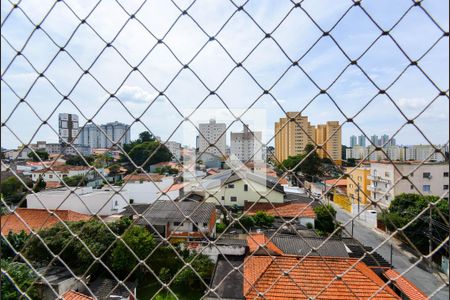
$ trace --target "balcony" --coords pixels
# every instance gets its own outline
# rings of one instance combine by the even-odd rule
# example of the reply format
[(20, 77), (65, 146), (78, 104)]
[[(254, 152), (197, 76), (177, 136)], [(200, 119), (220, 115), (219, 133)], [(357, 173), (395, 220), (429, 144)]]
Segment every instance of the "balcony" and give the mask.
[(367, 189), (372, 192), (378, 193), (383, 192), (385, 192), (385, 190), (379, 186), (367, 185)]
[(390, 183), (390, 180), (388, 179), (386, 179), (380, 176), (369, 175), (367, 178), (372, 181), (374, 181), (386, 183)]

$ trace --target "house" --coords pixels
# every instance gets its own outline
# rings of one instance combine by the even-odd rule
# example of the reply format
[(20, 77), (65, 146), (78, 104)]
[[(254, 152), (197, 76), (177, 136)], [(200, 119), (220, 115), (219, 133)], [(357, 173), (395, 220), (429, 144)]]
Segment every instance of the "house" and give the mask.
[(156, 230), (163, 236), (167, 238), (184, 240), (201, 239), (205, 237), (214, 237), (216, 232), (216, 210), (215, 205), (210, 203), (184, 202), (177, 202), (162, 200), (158, 200), (152, 204), (143, 212), (143, 216), (138, 219), (137, 224), (143, 225)]
[(296, 202), (276, 203), (271, 203), (261, 201), (259, 202), (244, 202), (244, 211), (248, 217), (255, 214), (259, 211), (263, 211), (267, 214), (279, 219), (281, 218), (287, 220), (295, 219), (298, 221), (298, 225), (301, 225), (305, 227), (310, 226), (314, 227), (316, 216), (311, 203)]
[(192, 183), (192, 191), (199, 191), (205, 193), (206, 202), (214, 203), (216, 205), (221, 205), (229, 207), (235, 206), (244, 207), (245, 202), (255, 202), (260, 199), (266, 199), (272, 203), (283, 203), (285, 199), (285, 193), (282, 186), (278, 183), (278, 179), (276, 178), (246, 171), (237, 173), (232, 170), (226, 170), (214, 175), (206, 177), (199, 184)]
[(157, 200), (173, 200), (179, 196), (179, 192), (174, 190), (169, 190), (174, 184), (174, 177), (151, 173), (140, 173), (138, 174), (129, 174), (124, 177), (123, 189), (127, 191), (127, 196), (131, 204), (150, 204)]
[(64, 187), (59, 189), (46, 190), (33, 194), (27, 194), (26, 199), (28, 208), (32, 208), (43, 209), (47, 208), (52, 210), (55, 209), (69, 210), (88, 215), (108, 216), (117, 214), (123, 211), (126, 206), (129, 205), (129, 199), (127, 195), (127, 190), (122, 189), (117, 195), (114, 189), (106, 188), (98, 190), (91, 187), (84, 187), (73, 189), (69, 189)]
[(61, 209), (49, 211), (45, 209), (23, 208), (16, 208), (15, 213), (11, 213), (1, 216), (1, 231), (3, 235), (7, 235), (9, 232), (18, 233), (24, 231), (28, 234), (31, 230), (36, 231), (53, 226), (61, 221), (67, 222), (70, 221), (84, 221), (89, 220), (91, 216), (73, 211), (69, 210), (61, 210)]
[(60, 165), (53, 165), (53, 166), (39, 170), (31, 171), (31, 179), (35, 182), (41, 177), (46, 182), (60, 182), (62, 178), (69, 177), (78, 175), (85, 176), (90, 170), (90, 168), (86, 166), (82, 166)]
[(207, 300), (220, 299), (233, 300), (244, 299), (243, 294), (243, 284), (244, 280), (243, 273), (243, 265), (245, 256), (236, 256), (220, 255), (216, 263), (210, 286), (211, 290), (203, 299)]
[(132, 300), (136, 299), (136, 283), (128, 281), (124, 282), (119, 282), (113, 279), (99, 277), (92, 282), (88, 282), (87, 286), (89, 287), (90, 291), (85, 288), (83, 294), (92, 296), (96, 299), (101, 300)]
[(180, 166), (180, 164), (176, 162), (160, 162), (149, 166), (151, 167), (149, 168), (150, 172), (157, 172), (159, 168), (160, 169), (164, 167), (167, 168), (171, 168), (176, 169), (180, 171), (182, 170), (182, 166)]
[(78, 292), (73, 290), (69, 290), (63, 294), (62, 297), (63, 300), (93, 300), (95, 299), (91, 297)]
[(58, 266), (50, 265), (48, 266), (36, 269), (40, 276), (36, 282), (36, 286), (38, 295), (38, 299), (45, 300), (52, 300), (56, 299), (60, 295), (67, 295), (67, 299), (78, 300), (91, 299), (93, 298), (75, 298), (80, 294), (74, 292), (66, 294), (70, 290), (82, 290), (85, 286), (84, 279), (83, 277), (79, 280), (73, 276), (73, 275), (67, 268), (63, 266)]
[(392, 289), (402, 296), (402, 299), (421, 300), (429, 299), (429, 297), (419, 289), (412, 283), (402, 275), (393, 269), (387, 269), (383, 274), (386, 278), (388, 280), (391, 282), (390, 285)]
[(245, 257), (243, 272), (245, 279), (243, 283), (243, 295), (245, 299), (277, 299), (284, 300), (307, 299), (401, 299), (380, 277), (363, 263), (353, 258), (310, 256), (305, 257), (281, 255), (274, 256), (258, 255)]

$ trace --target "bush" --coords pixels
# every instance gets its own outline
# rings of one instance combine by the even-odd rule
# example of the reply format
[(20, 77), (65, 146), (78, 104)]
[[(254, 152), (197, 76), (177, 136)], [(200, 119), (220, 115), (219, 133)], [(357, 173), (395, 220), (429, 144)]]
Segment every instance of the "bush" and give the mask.
[(308, 222), (306, 225), (307, 229), (313, 229), (313, 224)]
[(81, 175), (73, 175), (75, 176), (66, 177), (62, 179), (68, 186), (73, 187), (82, 186), (86, 186), (86, 181), (85, 176)]
[(225, 229), (227, 225), (223, 223), (220, 223), (216, 224), (216, 232), (218, 233), (222, 233)]
[(40, 150), (35, 150), (34, 152), (30, 152), (28, 155), (28, 157), (34, 161), (34, 162), (45, 161), (49, 159), (49, 155), (46, 151)]
[(331, 205), (327, 204), (327, 205), (323, 204), (314, 208), (314, 213), (315, 211), (317, 220), (316, 218), (315, 226), (316, 230), (324, 235), (326, 235), (332, 233), (335, 229), (337, 224), (336, 219), (336, 211)]
[[(199, 254), (194, 260), (195, 254), (188, 256), (187, 262), (191, 263), (192, 269), (189, 267), (184, 268), (178, 275), (175, 279), (175, 285), (180, 286), (187, 287), (192, 290), (204, 290), (205, 287), (201, 280), (202, 279), (208, 284), (212, 274), (214, 267), (214, 263), (205, 255)], [(193, 268), (196, 272), (196, 273), (192, 270)], [(199, 275), (201, 278), (200, 280)]]
[(12, 262), (7, 260), (1, 259), (1, 269), (9, 274), (9, 275), (15, 282), (11, 282), (9, 278), (5, 276), (1, 275), (1, 294), (0, 298), (4, 300), (12, 300), (19, 299), (20, 294), (16, 287), (23, 291), (27, 291), (27, 295), (32, 299), (37, 299), (38, 297), (37, 291), (34, 285), (32, 286), (33, 283), (37, 277), (33, 270), (29, 266), (24, 263), (16, 262)]
[(270, 215), (263, 211), (257, 211), (255, 215), (252, 217), (256, 226), (264, 226), (268, 227), (272, 225), (274, 221), (274, 217)]
[(255, 222), (253, 218), (250, 216), (243, 216), (239, 221), (242, 226), (248, 230), (252, 227), (255, 226)]

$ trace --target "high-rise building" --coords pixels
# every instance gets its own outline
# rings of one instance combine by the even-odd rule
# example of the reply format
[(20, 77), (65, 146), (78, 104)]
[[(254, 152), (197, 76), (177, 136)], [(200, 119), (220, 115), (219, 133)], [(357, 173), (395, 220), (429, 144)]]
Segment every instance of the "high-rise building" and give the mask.
[(354, 135), (353, 134), (350, 138), (350, 147), (353, 147), (360, 144), (357, 143), (357, 137)]
[(79, 138), (80, 144), (88, 146), (92, 149), (99, 148), (111, 148), (114, 144), (118, 144), (122, 145), (125, 144), (130, 143), (131, 137), (130, 130), (130, 126), (116, 121), (112, 122), (98, 126), (92, 124), (88, 124), (84, 126), (81, 130)]
[(249, 125), (244, 125), (243, 132), (231, 132), (231, 141), (230, 154), (234, 154), (239, 160), (243, 162), (254, 161), (260, 161), (263, 159), (262, 154), (262, 132), (258, 131), (251, 131), (248, 126)]
[(379, 140), (377, 135), (372, 135), (371, 137), (371, 141), (373, 146), (380, 146), (380, 140)]
[(325, 124), (321, 124), (317, 125), (315, 137), (316, 144), (323, 145), (322, 149), (318, 149), (318, 153), (321, 158), (329, 158), (339, 164), (342, 162), (342, 144), (341, 129), (338, 121), (329, 121)]
[(390, 135), (384, 134), (381, 137), (380, 141), (380, 145), (383, 146), (383, 145), (388, 146), (390, 145), (389, 136)]
[(78, 138), (77, 138), (79, 127), (79, 122), (78, 115), (75, 114), (61, 113), (60, 112), (58, 120), (59, 136), (59, 142), (61, 143), (65, 143), (78, 144)]
[(359, 137), (358, 135), (358, 145), (364, 147), (366, 146), (366, 139), (364, 135), (360, 135)]
[(167, 141), (165, 144), (165, 145), (171, 153), (173, 156), (173, 160), (175, 161), (179, 161), (181, 158), (181, 143), (180, 143), (173, 141)]
[(310, 123), (307, 116), (303, 116), (297, 112), (288, 112), (286, 117), (280, 118), (278, 122), (275, 123), (275, 159), (277, 163), (280, 163), (290, 156), (294, 156), (302, 153), (307, 144), (314, 142), (315, 136), (315, 128)]
[(199, 129), (200, 133), (198, 139), (198, 147), (199, 153), (206, 153), (211, 154), (217, 157), (223, 157), (226, 152), (226, 123), (217, 123), (216, 120), (212, 119), (207, 123), (203, 123), (199, 124)]

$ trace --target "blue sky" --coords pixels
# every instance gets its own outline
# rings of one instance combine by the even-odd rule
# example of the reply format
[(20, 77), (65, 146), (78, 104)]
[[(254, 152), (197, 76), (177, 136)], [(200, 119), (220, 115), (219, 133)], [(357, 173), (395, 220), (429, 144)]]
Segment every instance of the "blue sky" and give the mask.
[[(164, 44), (154, 45), (161, 39), (181, 13), (169, 0), (148, 0), (112, 43), (117, 50), (105, 47), (105, 43), (111, 41), (129, 17), (118, 4), (133, 15), (144, 1), (124, 1), (104, 0), (89, 14), (97, 1), (66, 1), (55, 4), (51, 1), (22, 0), (19, 5), (36, 25), (53, 8), (41, 26), (52, 38), (53, 43), (42, 30), (35, 31), (18, 58), (11, 46), (21, 50), (34, 27), (20, 10), (16, 9), (4, 20), (11, 8), (9, 1), (2, 1), (2, 47), (1, 118), (15, 134), (2, 126), (2, 146), (8, 148), (37, 140), (57, 141), (58, 137), (48, 125), (41, 125), (38, 115), (57, 130), (57, 117), (59, 112), (78, 113), (82, 123), (90, 117), (97, 125), (115, 120), (131, 124), (135, 118), (145, 112), (138, 123), (132, 124), (132, 138), (148, 127), (155, 135), (195, 145), (194, 131), (189, 124), (178, 126), (184, 120), (173, 106), (184, 112), (194, 109), (207, 97), (201, 106), (202, 118), (207, 119), (226, 105), (231, 109), (242, 110), (253, 104), (252, 108), (265, 111), (265, 122), (256, 129), (264, 131), (267, 141), (273, 136), (274, 122), (284, 114), (280, 106), (286, 111), (303, 110), (314, 125), (331, 120), (346, 121), (344, 116), (353, 117), (374, 97), (373, 101), (353, 119), (367, 135), (394, 134), (406, 121), (399, 109), (410, 119), (429, 106), (414, 122), (432, 143), (443, 144), (448, 142), (449, 105), (447, 96), (438, 96), (440, 90), (448, 92), (449, 72), (448, 37), (441, 38), (443, 33), (419, 7), (411, 8), (412, 0), (362, 0), (361, 5), (384, 30), (391, 29), (409, 8), (408, 14), (389, 33), (412, 60), (419, 59), (419, 65), (435, 85), (431, 83), (417, 67), (409, 67), (395, 84), (390, 85), (408, 65), (409, 61), (390, 37), (380, 36), (381, 32), (357, 5), (353, 7), (351, 1), (302, 1), (302, 7), (314, 20), (316, 24), (299, 8), (292, 9), (292, 2), (285, 0), (249, 0), (244, 8), (258, 24), (260, 28), (242, 11), (236, 13), (217, 35), (218, 31), (237, 8), (228, 0), (198, 0), (191, 6), (192, 1), (173, 1), (182, 9), (189, 7), (189, 13), (209, 36), (216, 35), (216, 41), (210, 41), (164, 92), (167, 97), (158, 97), (157, 89), (164, 90), (172, 79), (209, 39), (188, 16), (182, 16), (164, 38)], [(448, 31), (448, 1), (426, 0), (421, 4), (444, 31)], [(349, 66), (338, 80), (333, 81), (350, 63), (330, 37), (323, 37), (306, 56), (302, 56), (322, 34), (317, 25), (332, 35), (342, 49), (351, 59), (355, 59), (372, 81), (391, 96), (392, 101), (385, 95), (377, 95), (378, 89), (356, 66)], [(395, 137), (400, 144), (427, 143), (421, 132), (408, 124)], [(343, 142), (347, 144), (350, 135), (362, 133), (353, 125), (348, 123), (343, 126)], [(237, 62), (242, 62), (254, 79), (241, 68), (236, 68), (221, 86), (216, 88), (236, 65), (229, 55)], [(121, 55), (133, 66), (137, 65), (152, 47), (155, 47), (138, 68), (146, 78), (131, 68)], [(264, 37), (263, 31), (272, 33), (273, 38), (263, 40), (254, 52), (248, 54)], [(299, 60), (299, 64), (315, 84), (297, 67), (291, 66), (290, 60)], [(242, 116), (243, 122), (253, 123), (254, 113)], [(96, 29), (97, 35), (85, 24), (77, 27), (80, 22), (74, 14)], [(101, 55), (86, 75), (81, 76), (102, 50)], [(329, 95), (318, 95), (319, 88), (328, 89)], [(335, 22), (351, 7), (344, 18), (334, 27)], [(242, 124), (237, 122), (231, 130), (241, 130)], [(66, 52), (59, 52), (59, 47), (66, 44)], [(270, 95), (261, 95), (264, 89), (270, 89)], [(210, 90), (217, 90), (217, 95), (208, 96)], [(46, 78), (36, 79), (43, 70)], [(152, 33), (148, 32), (136, 19), (140, 20)], [(423, 56), (440, 37), (435, 47)], [(119, 98), (108, 99), (112, 92)], [(23, 96), (27, 102), (18, 103)], [(69, 100), (63, 100), (63, 95), (68, 95)], [(238, 5), (245, 1), (233, 1)], [(377, 38), (375, 44), (366, 51)], [(227, 54), (217, 41), (227, 50)]]

